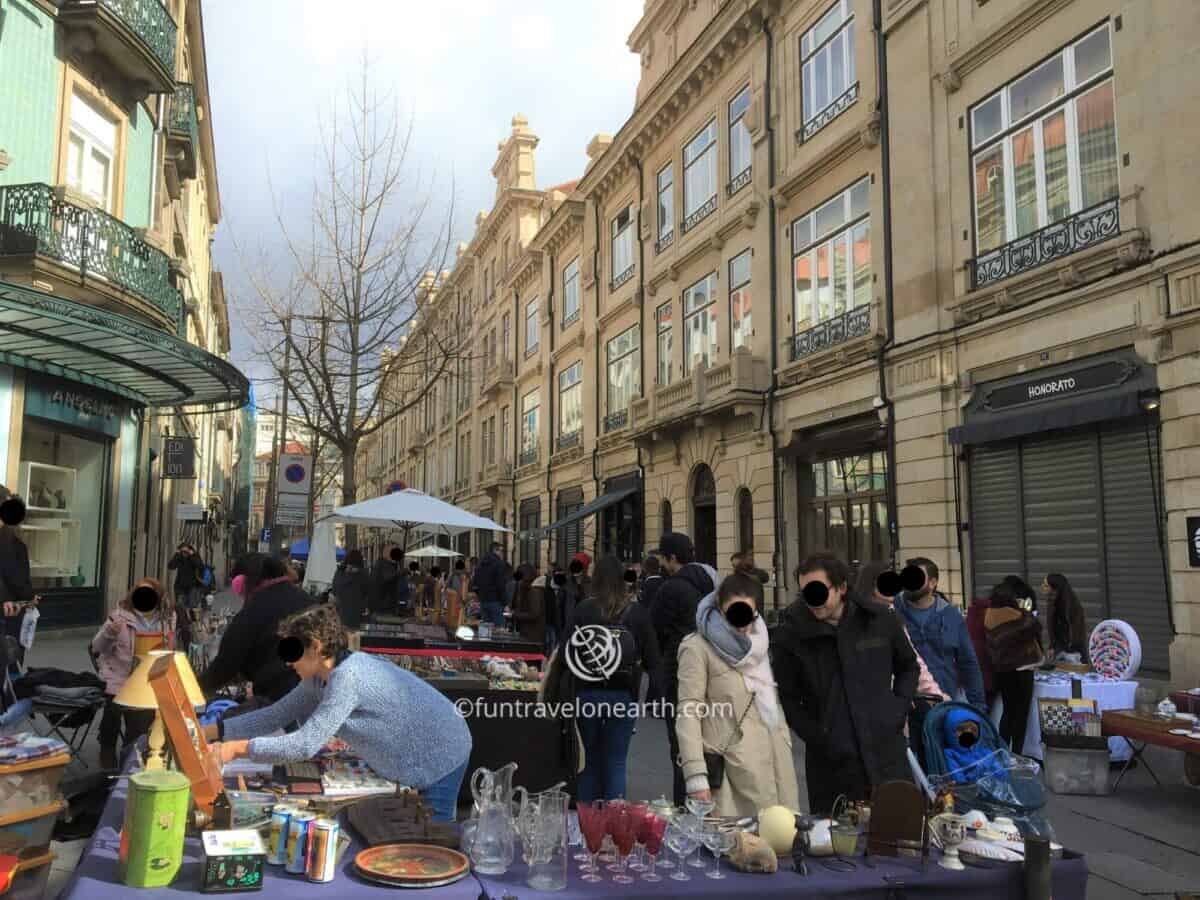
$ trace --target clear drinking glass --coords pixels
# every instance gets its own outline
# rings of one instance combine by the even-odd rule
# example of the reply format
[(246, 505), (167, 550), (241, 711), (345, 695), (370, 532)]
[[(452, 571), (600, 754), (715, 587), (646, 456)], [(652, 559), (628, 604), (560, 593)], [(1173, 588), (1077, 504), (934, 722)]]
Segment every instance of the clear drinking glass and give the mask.
[(673, 880), (684, 882), (691, 880), (684, 862), (686, 858), (696, 846), (692, 833), (680, 827), (676, 824), (672, 824), (668, 830), (665, 839), (666, 846), (677, 856), (679, 862), (674, 871), (669, 877)]
[(706, 873), (707, 877), (714, 879), (723, 879), (727, 877), (719, 868), (720, 859), (723, 854), (733, 849), (736, 843), (736, 839), (732, 832), (723, 831), (715, 829), (705, 835), (705, 845), (714, 855), (714, 865), (712, 870)]

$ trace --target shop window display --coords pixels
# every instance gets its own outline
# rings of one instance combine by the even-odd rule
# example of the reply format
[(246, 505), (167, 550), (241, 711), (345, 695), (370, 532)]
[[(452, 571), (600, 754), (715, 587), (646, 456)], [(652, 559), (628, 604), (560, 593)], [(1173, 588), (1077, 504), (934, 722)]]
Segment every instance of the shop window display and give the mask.
[(29, 549), (34, 588), (93, 587), (99, 584), (101, 557), (101, 527), (108, 470), (109, 448), (106, 441), (81, 437), (37, 420), (26, 419), (21, 447), (19, 491), (27, 500), (28, 516), (22, 527), (22, 536)]

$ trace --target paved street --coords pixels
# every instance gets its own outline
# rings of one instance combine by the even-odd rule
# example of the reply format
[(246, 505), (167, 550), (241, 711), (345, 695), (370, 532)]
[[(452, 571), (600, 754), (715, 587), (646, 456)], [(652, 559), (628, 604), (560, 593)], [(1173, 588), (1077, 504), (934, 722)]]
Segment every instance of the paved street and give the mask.
[[(1158, 788), (1143, 768), (1128, 772), (1116, 795), (1104, 797), (1049, 796), (1048, 813), (1060, 841), (1066, 846), (1087, 854), (1091, 876), (1088, 895), (1091, 900), (1128, 900), (1140, 897), (1173, 897), (1180, 893), (1200, 891), (1200, 791), (1184, 785), (1181, 755), (1152, 748), (1146, 754), (1165, 786)], [(655, 720), (640, 723), (629, 758), (629, 795), (653, 798), (671, 790), (663, 725)], [(29, 657), (30, 664), (80, 670), (90, 667), (85, 650), (89, 635), (74, 634), (61, 638), (39, 638)], [(72, 869), (83, 842), (54, 846), (57, 857), (50, 898), (55, 897)], [(805, 796), (803, 750), (797, 740), (797, 768), (801, 781), (801, 796)], [(98, 751), (92, 737), (83, 756), (94, 765)]]

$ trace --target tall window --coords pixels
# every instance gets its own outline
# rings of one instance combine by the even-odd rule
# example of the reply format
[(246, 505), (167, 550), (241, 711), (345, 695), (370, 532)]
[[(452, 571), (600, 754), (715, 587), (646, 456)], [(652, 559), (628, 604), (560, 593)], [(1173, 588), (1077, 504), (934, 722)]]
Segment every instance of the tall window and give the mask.
[(673, 164), (669, 163), (657, 174), (657, 192), (658, 202), (657, 217), (658, 235), (657, 239), (660, 246), (667, 244), (673, 235), (674, 223), (674, 195)]
[(484, 465), (489, 465), (494, 462), (494, 434), (495, 422), (494, 417), (490, 417), (483, 422), (481, 430), (481, 454)]
[(661, 532), (665, 534), (673, 531), (673, 519), (671, 503), (667, 500), (663, 500), (660, 508)]
[[(803, 512), (801, 539), (803, 546), (827, 548), (840, 558), (854, 563), (891, 558), (892, 552), (887, 510), (887, 477), (886, 455), (882, 450), (812, 463), (811, 468), (811, 483), (802, 484), (805, 495), (811, 498)], [(804, 481), (808, 481), (807, 473), (803, 473)]]
[(512, 352), (511, 333), (511, 313), (505, 312), (502, 317), (501, 342), (500, 357), (504, 360), (508, 360)]
[(640, 391), (639, 377), (638, 352), (640, 348), (640, 328), (635, 325), (607, 342), (607, 412), (609, 416), (628, 410), (632, 397)]
[(528, 356), (537, 350), (539, 341), (538, 308), (538, 299), (534, 298), (525, 306), (525, 355)]
[(684, 376), (689, 375), (697, 365), (709, 366), (715, 357), (717, 348), (717, 331), (715, 298), (716, 276), (714, 272), (687, 288), (683, 294), (684, 317)]
[(536, 389), (526, 394), (522, 399), (522, 415), (520, 453), (523, 461), (531, 461), (530, 457), (536, 457), (538, 440), (539, 393)]
[(582, 361), (578, 361), (559, 373), (559, 434), (560, 438), (570, 435), (577, 435), (582, 427)]
[(452, 480), (454, 476), (454, 448), (450, 446), (443, 447), (442, 493), (447, 494), (452, 487)]
[(717, 189), (717, 123), (715, 117), (685, 146), (683, 155), (684, 171), (684, 214), (685, 220), (691, 217), (711, 202), (715, 204)]
[(624, 276), (632, 271), (634, 263), (633, 255), (634, 249), (634, 233), (632, 227), (634, 207), (630, 205), (620, 212), (611, 222), (611, 241), (612, 279), (614, 286), (624, 281)]
[(1119, 195), (1113, 80), (1109, 27), (1106, 23), (978, 104), (970, 111), (975, 212), (976, 252), (981, 254)]
[(744, 119), (749, 106), (750, 90), (748, 85), (729, 103), (729, 174), (731, 190), (736, 190), (744, 182), (742, 176), (748, 176), (752, 162), (752, 148), (750, 134)]
[(863, 179), (813, 211), (794, 222), (792, 228), (795, 305), (794, 318), (797, 333), (870, 302), (872, 293), (871, 253), (869, 207), (869, 179)]
[(504, 406), (501, 411), (500, 428), (501, 462), (506, 463), (511, 461), (509, 448), (510, 424), (510, 414), (508, 406)]
[(580, 310), (579, 263), (578, 256), (565, 267), (563, 275), (563, 314), (562, 323), (564, 327), (573, 322), (579, 317)]
[(118, 125), (77, 91), (72, 94), (67, 167), (67, 185), (86, 196), (108, 213), (113, 209), (113, 187)]
[(826, 112), (835, 114), (840, 111), (839, 99), (846, 103), (854, 98), (856, 78), (854, 38), (854, 23), (851, 0), (840, 0), (801, 38), (802, 94), (804, 128), (803, 136), (808, 137), (833, 117)]
[(662, 387), (671, 383), (673, 340), (672, 315), (672, 303), (668, 302), (658, 307), (655, 314), (657, 347), (657, 364), (656, 383)]
[(753, 549), (754, 545), (753, 501), (750, 490), (743, 487), (737, 493), (738, 550), (744, 552)]
[(753, 251), (748, 249), (730, 261), (729, 267), (731, 339), (731, 348), (735, 349), (742, 346), (750, 347), (752, 332), (751, 265)]

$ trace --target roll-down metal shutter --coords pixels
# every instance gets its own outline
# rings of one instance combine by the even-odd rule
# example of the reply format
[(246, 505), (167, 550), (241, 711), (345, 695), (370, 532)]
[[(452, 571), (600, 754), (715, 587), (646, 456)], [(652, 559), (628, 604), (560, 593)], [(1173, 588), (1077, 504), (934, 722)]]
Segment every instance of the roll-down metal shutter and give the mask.
[(970, 459), (970, 534), (973, 553), (974, 594), (983, 597), (1007, 575), (1024, 570), (1024, 564), (1020, 492), (1021, 488), (1019, 447), (1013, 443), (972, 447)]

